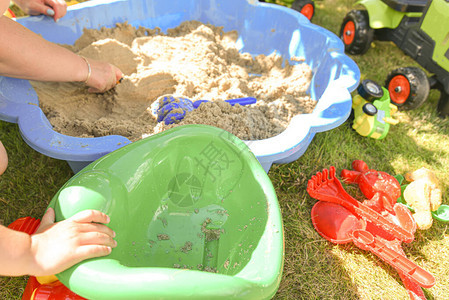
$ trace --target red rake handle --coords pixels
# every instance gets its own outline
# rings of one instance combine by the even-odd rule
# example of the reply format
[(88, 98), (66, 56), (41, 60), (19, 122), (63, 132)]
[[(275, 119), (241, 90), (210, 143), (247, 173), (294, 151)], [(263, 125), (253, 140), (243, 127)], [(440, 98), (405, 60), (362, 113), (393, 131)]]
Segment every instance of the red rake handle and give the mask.
[(364, 250), (368, 250), (392, 266), (407, 277), (422, 287), (427, 288), (431, 288), (435, 283), (435, 279), (432, 274), (428, 272), (404, 256), (386, 246), (384, 242), (373, 236), (370, 232), (363, 230), (355, 230), (352, 234), (352, 238), (355, 245)]
[(318, 200), (336, 203), (344, 207), (355, 215), (375, 224), (393, 235), (400, 240), (408, 243), (413, 241), (414, 237), (414, 234), (404, 229), (400, 226), (392, 222), (374, 210), (353, 198), (345, 191), (340, 182), (335, 176), (335, 167), (331, 166), (329, 172), (326, 168), (322, 173), (320, 171), (309, 180), (307, 190), (310, 196)]

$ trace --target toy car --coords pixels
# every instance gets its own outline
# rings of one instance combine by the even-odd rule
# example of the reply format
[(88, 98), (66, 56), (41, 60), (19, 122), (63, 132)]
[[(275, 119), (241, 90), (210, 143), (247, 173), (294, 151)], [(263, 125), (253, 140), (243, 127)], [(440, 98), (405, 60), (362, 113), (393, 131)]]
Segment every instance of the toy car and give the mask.
[(352, 128), (361, 135), (377, 139), (383, 139), (387, 134), (391, 125), (395, 125), (399, 122), (391, 117), (397, 110), (396, 106), (390, 103), (389, 91), (372, 80), (363, 80), (357, 89), (358, 94), (353, 97), (353, 103), (352, 105), (354, 117)]
[(281, 5), (286, 6), (295, 10), (298, 11), (305, 16), (310, 20), (311, 20), (314, 15), (315, 11), (314, 1), (310, 0), (270, 0), (264, 1), (266, 0), (260, 0), (260, 2), (264, 2), (273, 3)]
[(340, 36), (345, 45), (345, 51), (351, 54), (363, 54), (368, 50), (373, 39), (388, 41), (392, 41), (403, 51), (417, 62), (432, 75), (429, 78), (423, 69), (416, 67), (403, 67), (392, 71), (387, 77), (385, 84), (390, 94), (391, 100), (400, 110), (407, 110), (414, 109), (422, 105), (428, 97), (430, 89), (434, 88), (440, 90), (440, 97), (438, 105), (438, 112), (441, 117), (449, 116), (449, 45), (448, 41), (449, 27), (449, 2), (445, 0), (362, 0), (356, 3), (364, 6), (364, 9), (351, 10), (344, 18), (340, 31)]

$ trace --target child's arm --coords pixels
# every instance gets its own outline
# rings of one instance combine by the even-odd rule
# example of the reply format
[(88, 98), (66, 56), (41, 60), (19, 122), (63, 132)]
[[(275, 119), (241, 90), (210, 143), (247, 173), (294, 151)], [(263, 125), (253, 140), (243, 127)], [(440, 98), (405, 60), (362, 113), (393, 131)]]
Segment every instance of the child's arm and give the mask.
[(46, 40), (14, 21), (4, 16), (0, 16), (0, 75), (11, 77), (43, 81), (74, 82), (83, 82), (88, 79), (86, 84), (90, 87), (89, 92), (104, 92), (114, 87), (119, 79), (123, 76), (122, 72), (116, 67), (108, 63), (90, 59), (88, 60), (91, 68), (91, 75), (89, 76), (89, 72), (88, 64), (83, 58), (64, 48)]
[(115, 234), (111, 229), (103, 224), (109, 223), (109, 217), (101, 212), (94, 210), (83, 211), (64, 221), (54, 223), (55, 217), (54, 210), (50, 208), (44, 216), (36, 233), (32, 235), (16, 231), (0, 226), (0, 275), (11, 276), (33, 275), (37, 276), (54, 275), (85, 259), (108, 255), (116, 244), (113, 238)]

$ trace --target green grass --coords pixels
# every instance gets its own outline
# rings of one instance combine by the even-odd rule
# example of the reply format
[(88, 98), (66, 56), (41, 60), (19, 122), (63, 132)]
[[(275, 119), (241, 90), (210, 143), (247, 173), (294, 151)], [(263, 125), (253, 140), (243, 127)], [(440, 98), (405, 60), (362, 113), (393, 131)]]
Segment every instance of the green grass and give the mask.
[[(400, 124), (392, 126), (385, 140), (376, 140), (363, 137), (352, 130), (347, 122), (333, 130), (317, 134), (304, 155), (293, 163), (273, 166), (269, 174), (277, 193), (283, 216), (285, 236), (285, 262), (281, 285), (274, 299), (409, 299), (396, 271), (384, 263), (377, 257), (350, 244), (334, 245), (320, 237), (313, 228), (310, 217), (311, 208), (317, 202), (306, 193), (306, 183), (314, 173), (332, 165), (337, 168), (337, 173), (344, 168), (350, 168), (352, 160), (359, 159), (366, 161), (371, 168), (394, 174), (401, 174), (423, 167), (433, 169), (441, 183), (443, 191), (443, 203), (448, 204), (449, 160), (449, 119), (443, 120), (436, 117), (436, 107), (439, 95), (433, 91), (425, 104), (417, 110), (397, 113)], [(10, 161), (9, 169), (0, 178), (0, 217), (6, 225), (20, 217), (26, 216), (41, 217), (48, 202), (62, 184), (71, 177), (72, 173), (66, 162), (52, 159), (37, 153), (24, 143), (15, 124), (0, 122), (0, 139), (8, 150)], [(434, 275), (437, 283), (434, 287), (424, 290), (428, 299), (449, 299), (449, 241), (448, 224), (435, 221), (431, 229), (417, 232), (412, 243), (402, 245), (407, 256)], [(367, 54), (359, 57), (352, 57), (360, 67), (362, 76), (383, 83), (389, 71), (401, 66), (417, 66), (414, 62), (389, 42), (375, 42)], [(336, 33), (346, 13), (351, 9), (353, 2), (345, 0), (316, 1), (317, 10), (313, 22)], [(27, 277), (14, 278), (4, 277), (0, 279), (0, 299), (20, 299)], [(347, 187), (352, 195), (360, 195), (356, 187)]]

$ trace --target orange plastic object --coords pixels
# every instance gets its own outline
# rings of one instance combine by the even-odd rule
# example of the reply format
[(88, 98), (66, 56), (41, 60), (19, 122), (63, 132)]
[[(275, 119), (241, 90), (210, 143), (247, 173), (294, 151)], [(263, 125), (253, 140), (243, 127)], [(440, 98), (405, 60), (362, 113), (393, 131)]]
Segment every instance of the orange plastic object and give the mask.
[(27, 285), (24, 292), (22, 296), (22, 300), (84, 300), (86, 299), (78, 295), (71, 291), (59, 281), (47, 284), (40, 284), (35, 276), (31, 276), (28, 281)]
[[(392, 210), (388, 211), (380, 204), (381, 198), (372, 199), (372, 208), (368, 207), (367, 212), (374, 211), (384, 218), (383, 226), (369, 216), (354, 213), (366, 209), (357, 205), (357, 201), (347, 194), (335, 176), (335, 168), (330, 166), (330, 170), (319, 171), (308, 183), (308, 191), (311, 197), (328, 202), (319, 202), (312, 208), (312, 221), (316, 230), (325, 238), (334, 243), (354, 242), (358, 247), (368, 250), (382, 258), (396, 269), (411, 299), (427, 299), (421, 287), (432, 287), (435, 283), (435, 279), (430, 273), (408, 260), (401, 246), (401, 241), (395, 231), (390, 230), (384, 225), (395, 224), (403, 231), (413, 235), (416, 230), (416, 223), (407, 207), (399, 203), (393, 205)], [(356, 170), (364, 170), (366, 165), (363, 161), (355, 161), (352, 166)], [(349, 181), (356, 182), (358, 174), (352, 171), (344, 174)]]
[(352, 197), (345, 191), (340, 182), (335, 176), (335, 167), (331, 166), (329, 170), (325, 169), (313, 176), (308, 182), (307, 190), (310, 196), (318, 200), (336, 203), (347, 209), (353, 214), (372, 223), (376, 226), (387, 232), (399, 240), (409, 243), (413, 241), (414, 237), (414, 232), (406, 230), (394, 222), (384, 216), (375, 210), (358, 201)]
[(36, 231), (40, 223), (40, 221), (41, 220), (30, 217), (24, 217), (16, 220), (7, 227), (9, 228), (18, 231), (20, 231), (31, 235), (32, 234)]
[(366, 228), (366, 222), (362, 219), (357, 217), (340, 205), (335, 203), (330, 202), (318, 201), (313, 207), (311, 213), (311, 217), (313, 225), (316, 231), (324, 238), (335, 244), (344, 244), (352, 241), (351, 233), (355, 230), (364, 229)]
[(312, 209), (312, 221), (313, 225), (319, 234), (333, 243), (339, 244), (353, 242), (357, 247), (371, 252), (402, 273), (409, 279), (421, 286), (427, 288), (432, 287), (435, 283), (435, 279), (432, 274), (420, 267), (410, 260), (404, 255), (388, 247), (385, 241), (366, 230), (366, 222), (362, 219), (355, 216), (348, 210), (340, 205), (329, 202), (318, 201)]

